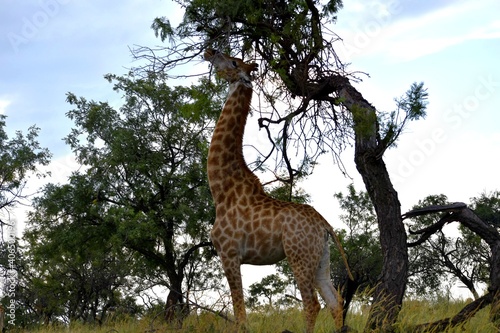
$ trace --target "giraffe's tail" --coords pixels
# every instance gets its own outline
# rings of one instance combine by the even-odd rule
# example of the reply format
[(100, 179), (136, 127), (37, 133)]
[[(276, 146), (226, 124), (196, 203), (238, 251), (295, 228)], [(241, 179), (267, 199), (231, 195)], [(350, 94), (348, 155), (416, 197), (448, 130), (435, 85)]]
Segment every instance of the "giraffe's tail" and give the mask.
[(350, 280), (354, 281), (354, 278), (351, 272), (347, 259), (344, 249), (337, 234), (333, 229), (330, 224), (326, 221), (325, 222), (327, 226), (326, 229), (327, 231), (332, 237), (338, 248), (342, 258), (348, 274)]

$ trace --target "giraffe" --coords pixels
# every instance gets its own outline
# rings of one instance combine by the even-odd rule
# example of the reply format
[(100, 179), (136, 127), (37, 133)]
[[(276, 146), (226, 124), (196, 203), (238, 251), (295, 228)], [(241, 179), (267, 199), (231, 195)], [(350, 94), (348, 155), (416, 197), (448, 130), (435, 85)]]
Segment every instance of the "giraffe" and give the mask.
[(343, 322), (343, 300), (332, 284), (330, 278), (330, 258), (328, 242), (328, 234), (332, 235), (341, 249), (341, 245), (329, 223), (310, 205), (286, 202), (274, 199), (266, 194), (258, 178), (247, 166), (244, 159), (242, 149), (244, 130), (250, 108), (252, 93), (251, 72), (257, 70), (257, 63), (246, 63), (242, 60), (208, 48), (204, 54), (204, 59), (211, 63), (219, 76), (228, 81), (229, 85), (228, 96), (213, 133), (208, 156), (207, 171), (210, 188), (216, 208), (216, 219), (210, 235), (213, 244), (221, 260), (225, 275), (230, 287), (236, 321), (240, 329), (246, 330), (246, 318), (240, 264), (267, 265), (275, 263), (287, 257), (302, 297), (308, 333), (312, 333), (320, 307), (315, 291), (317, 287), (331, 312), (337, 329), (341, 329)]

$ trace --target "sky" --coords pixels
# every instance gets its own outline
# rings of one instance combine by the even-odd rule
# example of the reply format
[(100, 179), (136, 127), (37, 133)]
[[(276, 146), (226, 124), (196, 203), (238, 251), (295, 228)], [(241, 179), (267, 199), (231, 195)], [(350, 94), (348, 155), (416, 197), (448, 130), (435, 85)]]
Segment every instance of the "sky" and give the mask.
[[(351, 69), (369, 73), (369, 77), (356, 87), (380, 111), (395, 111), (394, 98), (403, 95), (413, 82), (424, 82), (429, 96), (426, 118), (410, 124), (397, 143), (397, 147), (388, 150), (384, 158), (395, 187), (399, 194), (403, 211), (408, 210), (421, 199), (430, 194), (446, 194), (450, 201), (468, 202), (471, 197), (500, 189), (497, 163), (500, 144), (500, 68), (498, 61), (500, 50), (500, 19), (496, 14), (500, 7), (499, 1), (388, 1), (389, 5), (378, 5), (364, 6), (362, 1), (356, 2), (345, 1), (345, 9), (338, 14), (338, 34), (345, 40), (338, 52), (341, 58), (352, 64)], [(363, 185), (351, 162), (352, 177), (356, 188), (363, 189)], [(348, 151), (345, 160), (352, 161), (352, 151)], [(323, 173), (319, 173), (318, 187), (324, 180)]]
[[(413, 82), (424, 82), (429, 94), (427, 117), (410, 124), (397, 143), (397, 147), (387, 151), (384, 158), (401, 201), (403, 213), (429, 194), (446, 194), (450, 201), (468, 202), (471, 197), (500, 189), (497, 160), (500, 149), (500, 16), (500, 2), (496, 0), (440, 1), (395, 0), (379, 1), (344, 0), (344, 5), (332, 30), (343, 39), (336, 44), (336, 52), (345, 63), (352, 63), (348, 69), (370, 74), (355, 86), (379, 111), (395, 110), (394, 98), (403, 95)], [(67, 92), (98, 101), (119, 101), (119, 97), (103, 77), (107, 73), (126, 74), (135, 64), (130, 52), (136, 45), (153, 47), (162, 44), (150, 27), (154, 17), (165, 16), (176, 26), (184, 13), (174, 2), (163, 0), (84, 1), (72, 0), (2, 0), (0, 15), (0, 114), (6, 115), (7, 131), (12, 134), (16, 130), (26, 131), (31, 124), (40, 127), (39, 143), (53, 153), (50, 182), (64, 183), (70, 172), (78, 167), (63, 139), (69, 132), (73, 124), (65, 115), (72, 107), (65, 101)], [(351, 177), (345, 177), (326, 154), (303, 187), (312, 197), (311, 204), (337, 228), (339, 211), (332, 194), (344, 190), (352, 182), (359, 191), (364, 188), (353, 162), (353, 151), (348, 149), (341, 155)], [(205, 63), (192, 64), (204, 72), (209, 68)], [(249, 119), (249, 132), (256, 128), (256, 120)], [(33, 181), (29, 190), (35, 190), (39, 184)], [(23, 221), (22, 212), (16, 218)], [(246, 285), (254, 279), (244, 279)], [(244, 270), (247, 277), (253, 274)]]

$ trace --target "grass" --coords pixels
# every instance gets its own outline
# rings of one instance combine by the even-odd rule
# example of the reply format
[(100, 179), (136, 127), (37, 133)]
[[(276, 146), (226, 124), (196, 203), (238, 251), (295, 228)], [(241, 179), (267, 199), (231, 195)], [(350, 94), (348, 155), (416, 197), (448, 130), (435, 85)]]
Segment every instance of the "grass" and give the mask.
[[(223, 319), (211, 313), (202, 313), (198, 315), (191, 315), (184, 321), (182, 329), (163, 323), (158, 319), (145, 318), (141, 320), (125, 320), (112, 323), (107, 323), (101, 326), (94, 326), (79, 324), (74, 324), (69, 327), (45, 327), (30, 331), (16, 330), (20, 332), (55, 333), (88, 333), (92, 332), (101, 333), (134, 333), (141, 332), (145, 333), (162, 332), (195, 333), (214, 333), (234, 331), (234, 326)], [(442, 302), (437, 304), (425, 301), (405, 301), (397, 325), (398, 331), (407, 332), (410, 327), (420, 324), (453, 316), (461, 310), (465, 304), (462, 300), (448, 303)], [(303, 332), (305, 328), (301, 308), (293, 308), (282, 311), (278, 310), (248, 313), (248, 324), (249, 332), (281, 332), (285, 329), (295, 332)], [(490, 333), (499, 331), (488, 321), (489, 306), (479, 312), (464, 325), (450, 329), (446, 332), (453, 333), (475, 332)], [(368, 316), (368, 311), (349, 313), (346, 324), (357, 332), (362, 332)], [(317, 320), (315, 333), (331, 333), (333, 329), (333, 320), (328, 311), (322, 310)]]
[[(403, 333), (406, 328), (425, 323), (437, 321), (443, 319), (452, 317), (458, 313), (467, 303), (464, 301), (459, 301), (435, 303), (431, 303), (423, 301), (416, 301), (414, 300), (405, 302), (399, 317), (400, 319), (398, 323), (402, 330)], [(463, 325), (448, 329), (446, 332), (452, 333), (475, 332), (489, 333), (498, 332), (498, 330), (489, 320), (489, 315), (490, 307), (488, 306), (480, 311)]]

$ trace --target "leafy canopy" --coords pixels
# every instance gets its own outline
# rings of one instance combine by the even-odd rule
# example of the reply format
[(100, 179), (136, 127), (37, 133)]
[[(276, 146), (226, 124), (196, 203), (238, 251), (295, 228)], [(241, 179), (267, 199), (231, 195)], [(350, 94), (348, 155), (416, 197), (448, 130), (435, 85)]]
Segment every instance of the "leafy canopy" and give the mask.
[(20, 131), (16, 131), (14, 137), (9, 139), (6, 129), (6, 115), (0, 115), (0, 226), (9, 223), (9, 209), (13, 208), (28, 197), (28, 194), (22, 193), (31, 174), (40, 177), (47, 175), (39, 171), (40, 166), (48, 165), (51, 155), (48, 149), (40, 147), (37, 138), (40, 129), (35, 126), (31, 126), (25, 135)]

